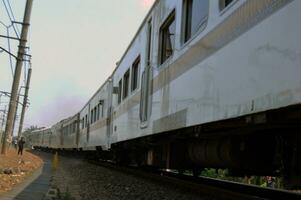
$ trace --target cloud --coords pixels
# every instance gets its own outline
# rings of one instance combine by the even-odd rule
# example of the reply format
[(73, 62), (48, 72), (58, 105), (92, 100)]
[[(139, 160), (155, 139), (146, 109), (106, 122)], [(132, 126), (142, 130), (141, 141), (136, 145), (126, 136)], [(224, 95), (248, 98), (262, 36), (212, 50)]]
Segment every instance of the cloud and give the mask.
[[(33, 124), (41, 126), (51, 126), (63, 119), (73, 115), (80, 111), (80, 110), (84, 105), (87, 100), (87, 99), (80, 96), (58, 96), (50, 102), (40, 107), (40, 108), (33, 116), (30, 120), (30, 124)], [(29, 124), (28, 120), (26, 123)]]

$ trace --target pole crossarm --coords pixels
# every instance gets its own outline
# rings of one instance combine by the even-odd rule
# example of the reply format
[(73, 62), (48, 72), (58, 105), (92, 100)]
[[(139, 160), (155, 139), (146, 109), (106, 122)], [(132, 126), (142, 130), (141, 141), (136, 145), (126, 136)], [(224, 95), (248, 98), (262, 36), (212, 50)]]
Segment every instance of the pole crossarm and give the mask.
[(30, 23), (19, 22), (17, 21), (12, 21), (13, 24), (18, 24), (28, 26), (30, 26)]
[(0, 49), (12, 56), (16, 59), (19, 60), (19, 58), (13, 54), (11, 53), (7, 50), (2, 47), (0, 47)]
[[(5, 95), (9, 97), (10, 97), (11, 93), (4, 91), (0, 91), (0, 93)], [(26, 95), (18, 94), (20, 96), (24, 96)], [(21, 88), (25, 88), (27, 87), (23, 87)]]
[(1, 38), (11, 39), (14, 40), (23, 41), (27, 42), (27, 40), (21, 39), (16, 37), (12, 37), (3, 35), (0, 35)]

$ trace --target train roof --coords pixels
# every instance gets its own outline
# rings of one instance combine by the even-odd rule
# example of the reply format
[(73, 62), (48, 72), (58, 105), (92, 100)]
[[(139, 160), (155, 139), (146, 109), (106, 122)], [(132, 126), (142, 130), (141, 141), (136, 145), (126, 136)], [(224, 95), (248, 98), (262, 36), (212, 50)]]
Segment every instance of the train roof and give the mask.
[(144, 18), (142, 22), (139, 27), (130, 43), (121, 57), (121, 59), (117, 62), (115, 67), (111, 74), (103, 83), (99, 88), (92, 96), (82, 108), (80, 111), (81, 112), (89, 103), (96, 95), (104, 86), (112, 77), (115, 72), (118, 68), (120, 66), (121, 62), (127, 54), (132, 45), (143, 27), (145, 23), (148, 19), (155, 7), (160, 0), (156, 0), (150, 9), (147, 14)]

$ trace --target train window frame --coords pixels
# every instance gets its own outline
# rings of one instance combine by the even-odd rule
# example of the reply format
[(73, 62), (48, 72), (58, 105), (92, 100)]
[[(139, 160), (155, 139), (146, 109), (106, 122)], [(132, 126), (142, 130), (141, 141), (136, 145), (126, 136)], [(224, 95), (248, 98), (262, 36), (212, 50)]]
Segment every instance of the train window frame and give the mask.
[(93, 119), (94, 109), (90, 110), (90, 124), (93, 124)]
[(123, 79), (123, 83), (122, 98), (123, 100), (127, 98), (129, 96), (130, 80), (130, 69), (128, 69), (124, 74)]
[(135, 60), (132, 65), (131, 70), (131, 91), (132, 93), (139, 88), (140, 73), (141, 63), (141, 59), (139, 54)]
[(97, 120), (101, 119), (100, 118), (100, 103), (98, 103), (97, 106), (97, 111), (98, 109), (97, 114)]
[(104, 100), (103, 103), (99, 103), (101, 110), (101, 118), (105, 117), (104, 116)]
[(97, 120), (97, 107), (95, 105), (94, 110), (94, 122), (98, 121)]
[(230, 0), (231, 2), (227, 4), (226, 3), (227, 0), (219, 0), (219, 9), (220, 15), (222, 15), (230, 9), (238, 0)]
[[(176, 11), (174, 8), (168, 16), (164, 21), (160, 27), (159, 32), (159, 52), (158, 50), (159, 56), (158, 55), (159, 61), (159, 66), (163, 65), (166, 62), (170, 59), (171, 59), (174, 54), (176, 41), (176, 27), (177, 29), (176, 20)], [(167, 48), (164, 52), (164, 45), (166, 48), (166, 40), (164, 40), (166, 32), (168, 32), (165, 30), (169, 30), (169, 28), (173, 23), (175, 27), (174, 26), (175, 33), (172, 35), (174, 35), (174, 39), (173, 43), (174, 47), (172, 50), (171, 54), (167, 57), (166, 54), (164, 57), (163, 53), (167, 51)], [(168, 34), (171, 35), (173, 34)]]
[[(195, 31), (194, 32), (191, 30), (192, 29), (193, 15), (193, 1), (195, 0), (183, 0), (182, 3), (182, 16), (181, 21), (182, 19), (181, 27), (182, 25), (181, 32), (181, 41), (182, 47), (184, 46), (192, 40), (198, 35), (202, 32), (204, 31), (207, 26), (209, 15), (210, 9), (209, 11), (210, 4), (210, 0), (205, 0), (207, 1), (207, 5), (206, 14), (203, 15), (199, 21), (199, 22), (196, 27), (197, 27)], [(188, 29), (190, 29), (189, 32), (188, 33)], [(204, 1), (203, 4), (205, 4)]]
[(89, 127), (88, 126), (88, 115), (86, 113), (85, 118), (85, 128)]
[(122, 89), (123, 91), (122, 85), (123, 81), (121, 78), (118, 83), (118, 97), (117, 101), (118, 105), (121, 103), (122, 99)]
[(147, 57), (146, 58), (147, 66), (150, 66), (151, 64), (152, 49), (153, 33), (152, 34), (153, 28), (152, 19), (151, 17), (148, 21), (147, 26), (147, 47), (146, 49), (147, 53), (146, 52)]

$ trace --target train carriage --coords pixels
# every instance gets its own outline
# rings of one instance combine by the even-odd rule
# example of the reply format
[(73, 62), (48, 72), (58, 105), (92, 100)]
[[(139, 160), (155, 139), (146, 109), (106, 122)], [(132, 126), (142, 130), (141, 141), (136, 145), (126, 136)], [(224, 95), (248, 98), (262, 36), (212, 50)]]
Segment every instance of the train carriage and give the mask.
[(79, 144), (79, 148), (86, 150), (95, 150), (98, 148), (102, 150), (108, 150), (109, 148), (110, 124), (109, 126), (110, 121), (108, 119), (110, 115), (112, 90), (112, 80), (108, 79), (99, 89), (94, 95), (88, 102), (81, 111), (79, 115), (80, 119)]
[(43, 143), (43, 130), (44, 128), (40, 129), (30, 132), (32, 133), (27, 133), (25, 136), (24, 134), (26, 142), (27, 143), (32, 146), (35, 147), (42, 147)]
[(41, 138), (42, 136), (41, 143), (40, 147), (45, 148), (50, 148), (51, 146), (51, 134), (52, 136), (51, 128), (45, 128), (41, 130), (40, 129)]
[(78, 143), (79, 125), (79, 114), (77, 114), (64, 120), (61, 125), (61, 144), (63, 149), (69, 149), (67, 150), (77, 149), (78, 147)]
[(74, 123), (78, 121), (78, 135), (72, 134), (72, 146), (65, 132), (69, 124), (68, 120), (60, 122), (53, 127), (52, 148), (72, 148), (108, 152), (116, 162), (134, 163), (154, 166), (182, 171), (186, 169), (192, 170), (196, 175), (203, 167), (228, 168), (238, 174), (264, 174), (274, 175), (285, 174), (285, 180), (292, 185), (301, 185), (301, 150), (300, 146), (301, 138), (298, 133), (300, 129), (301, 87), (301, 42), (299, 38), (301, 31), (298, 21), (300, 17), (301, 1), (292, 0), (157, 0), (144, 20), (137, 33), (111, 75), (76, 116), (72, 118)]
[[(301, 98), (300, 88), (301, 84), (299, 77), (301, 73), (300, 62), (301, 43), (297, 36), (301, 33), (300, 26), (296, 26), (301, 5), (300, 1), (255, 0), (223, 1), (162, 0), (156, 2), (137, 33), (113, 74), (114, 86), (119, 89), (119, 93), (113, 97), (113, 123), (112, 142), (116, 149), (123, 149), (124, 154), (136, 154), (137, 147), (144, 151), (144, 163), (168, 168), (200, 168), (208, 166), (225, 168), (230, 167), (238, 171), (262, 174), (275, 172), (281, 168), (281, 161), (275, 161), (284, 145), (278, 141), (289, 138), (287, 143), (301, 141), (297, 134), (288, 134), (278, 127), (284, 127), (293, 132), (289, 126), (296, 125), (297, 118), (292, 119), (294, 114), (286, 107), (296, 105), (295, 109), (299, 109)], [(295, 155), (287, 155), (288, 162), (299, 154), (300, 150)], [(137, 76), (140, 84), (136, 91), (133, 87), (136, 83)], [(285, 113), (282, 119), (272, 116), (271, 111), (276, 117)], [(134, 72), (136, 63), (139, 69), (138, 73)], [(297, 167), (300, 158), (292, 165)], [(123, 159), (127, 155), (120, 154)], [(181, 166), (184, 160), (185, 166)]]

